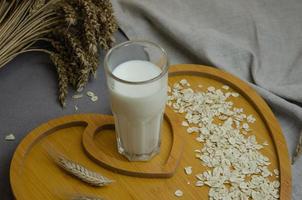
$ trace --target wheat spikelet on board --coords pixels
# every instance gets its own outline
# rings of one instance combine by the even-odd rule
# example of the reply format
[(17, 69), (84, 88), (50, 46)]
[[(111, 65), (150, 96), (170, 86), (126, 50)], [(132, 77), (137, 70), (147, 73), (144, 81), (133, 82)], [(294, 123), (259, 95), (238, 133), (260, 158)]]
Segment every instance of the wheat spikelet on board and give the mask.
[(93, 186), (105, 186), (110, 184), (114, 181), (103, 176), (96, 172), (90, 170), (85, 167), (84, 166), (69, 159), (65, 156), (59, 152), (58, 152), (51, 147), (48, 147), (47, 150), (48, 154), (52, 157), (58, 166), (59, 166), (67, 172), (85, 182)]
[(78, 196), (72, 197), (71, 200), (104, 200), (104, 198), (97, 197), (93, 196), (80, 195)]
[(297, 159), (301, 156), (302, 152), (302, 131), (301, 129), (300, 136), (297, 146), (296, 145), (296, 149), (292, 160), (292, 164), (294, 164)]
[(83, 166), (70, 160), (65, 158), (65, 157), (60, 156), (57, 161), (56, 161), (59, 166), (68, 172), (85, 182), (91, 185), (96, 186), (104, 186), (109, 184), (113, 181), (97, 173), (90, 170), (89, 170)]

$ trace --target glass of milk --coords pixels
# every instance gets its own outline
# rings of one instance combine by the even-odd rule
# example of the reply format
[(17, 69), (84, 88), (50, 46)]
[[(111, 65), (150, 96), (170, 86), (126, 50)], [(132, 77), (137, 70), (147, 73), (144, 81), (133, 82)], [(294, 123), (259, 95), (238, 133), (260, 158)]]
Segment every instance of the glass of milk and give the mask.
[(118, 152), (126, 157), (131, 161), (146, 161), (150, 159), (159, 152), (161, 141), (161, 127), (165, 105), (167, 98), (168, 76), (168, 61), (166, 51), (158, 45), (154, 43), (146, 41), (129, 41), (118, 45), (111, 49), (107, 54), (105, 58), (105, 69), (110, 96), (111, 106), (115, 121), (115, 128), (117, 135), (117, 144)]

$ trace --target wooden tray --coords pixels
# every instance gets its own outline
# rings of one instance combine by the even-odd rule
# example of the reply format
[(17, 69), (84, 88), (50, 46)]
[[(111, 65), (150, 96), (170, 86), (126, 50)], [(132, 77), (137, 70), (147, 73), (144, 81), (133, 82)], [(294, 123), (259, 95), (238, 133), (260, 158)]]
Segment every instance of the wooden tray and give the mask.
[[(66, 195), (82, 193), (102, 196), (109, 200), (132, 199), (140, 200), (145, 199), (151, 200), (168, 199), (176, 199), (174, 192), (179, 188), (185, 193), (180, 199), (194, 200), (199, 199), (208, 199), (208, 187), (194, 187), (195, 180), (194, 175), (207, 169), (201, 165), (200, 160), (196, 159), (193, 150), (200, 146), (193, 135), (187, 134), (184, 127), (178, 126), (183, 117), (179, 114), (174, 113), (171, 121), (177, 130), (184, 133), (181, 136), (184, 147), (183, 154), (174, 175), (170, 178), (145, 178), (123, 175), (101, 167), (95, 162), (89, 159), (82, 146), (82, 135), (88, 125), (86, 121), (94, 121), (96, 126), (103, 116), (94, 114), (90, 114), (69, 116), (54, 120), (40, 126), (27, 135), (17, 148), (12, 161), (10, 175), (12, 189), (16, 199), (66, 199)], [(220, 87), (225, 84), (230, 85), (231, 89), (239, 93), (240, 97), (232, 100), (238, 107), (242, 107), (246, 112), (254, 115), (257, 120), (251, 127), (256, 132), (252, 132), (260, 143), (267, 141), (269, 146), (262, 150), (263, 154), (269, 157), (271, 161), (270, 169), (279, 169), (281, 186), (280, 195), (281, 200), (291, 199), (291, 170), (286, 143), (276, 119), (267, 105), (258, 94), (245, 83), (232, 75), (213, 68), (197, 65), (177, 65), (170, 68), (169, 84), (184, 79), (188, 79), (194, 89), (201, 89), (196, 86), (201, 84), (206, 88), (210, 86)], [(49, 143), (72, 159), (116, 181), (115, 183), (107, 187), (99, 188), (92, 187), (81, 182), (64, 172), (55, 165), (44, 150), (45, 143)], [(113, 129), (101, 129), (100, 134), (95, 135), (95, 142), (99, 150), (125, 163), (125, 158), (119, 155), (116, 150), (115, 136)], [(163, 141), (160, 155), (155, 157), (148, 165), (157, 164), (164, 166), (168, 159), (173, 141), (173, 136), (170, 123), (166, 120), (163, 127)], [(187, 175), (183, 172), (186, 166), (193, 166), (193, 175)], [(146, 163), (134, 162), (133, 167), (143, 169)], [(64, 123), (72, 121), (72, 123)]]

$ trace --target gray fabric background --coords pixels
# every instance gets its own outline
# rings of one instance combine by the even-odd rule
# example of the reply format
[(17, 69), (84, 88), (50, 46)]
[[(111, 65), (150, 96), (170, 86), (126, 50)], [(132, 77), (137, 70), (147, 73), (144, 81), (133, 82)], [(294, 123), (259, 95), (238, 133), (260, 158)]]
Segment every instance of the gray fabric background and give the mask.
[[(57, 100), (57, 77), (55, 68), (51, 63), (47, 55), (42, 53), (26, 53), (18, 57), (6, 66), (0, 70), (0, 159), (0, 200), (12, 200), (13, 198), (10, 187), (9, 180), (9, 169), (11, 158), (16, 147), (26, 134), (36, 127), (43, 123), (55, 118), (70, 114), (79, 113), (102, 113), (106, 114), (111, 113), (108, 99), (107, 92), (103, 70), (103, 61), (104, 53), (100, 54), (101, 63), (98, 70), (98, 78), (90, 82), (85, 90), (90, 90), (99, 96), (99, 100), (95, 103), (84, 97), (78, 100), (71, 99), (72, 89), (70, 92), (66, 108), (63, 110)], [(16, 136), (16, 141), (4, 141), (5, 135), (12, 133)], [(116, 36), (118, 43), (127, 39), (119, 32)], [(79, 109), (76, 113), (73, 105), (78, 105)]]
[[(293, 154), (302, 125), (302, 0), (296, 0), (189, 0), (185, 1), (179, 0), (113, 0), (115, 11), (121, 27), (131, 39), (145, 39), (157, 42), (167, 50), (172, 63), (196, 63), (214, 66), (227, 71), (250, 83), (266, 100), (276, 115), (281, 125), (286, 139), (290, 154)], [(302, 200), (302, 157), (292, 166), (293, 178), (293, 199)]]

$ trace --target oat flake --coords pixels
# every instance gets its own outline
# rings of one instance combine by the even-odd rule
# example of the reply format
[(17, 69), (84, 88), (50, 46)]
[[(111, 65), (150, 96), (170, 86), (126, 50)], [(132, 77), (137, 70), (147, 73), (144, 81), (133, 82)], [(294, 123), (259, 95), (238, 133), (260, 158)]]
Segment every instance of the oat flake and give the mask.
[(175, 194), (175, 196), (179, 197), (183, 196), (183, 192), (182, 191), (178, 189), (179, 190), (176, 190), (174, 194)]
[(15, 140), (15, 138), (14, 134), (8, 134), (10, 135), (6, 135), (5, 138), (6, 141), (11, 141)]
[(188, 175), (192, 174), (192, 167), (190, 166), (188, 166), (184, 168), (186, 174)]

